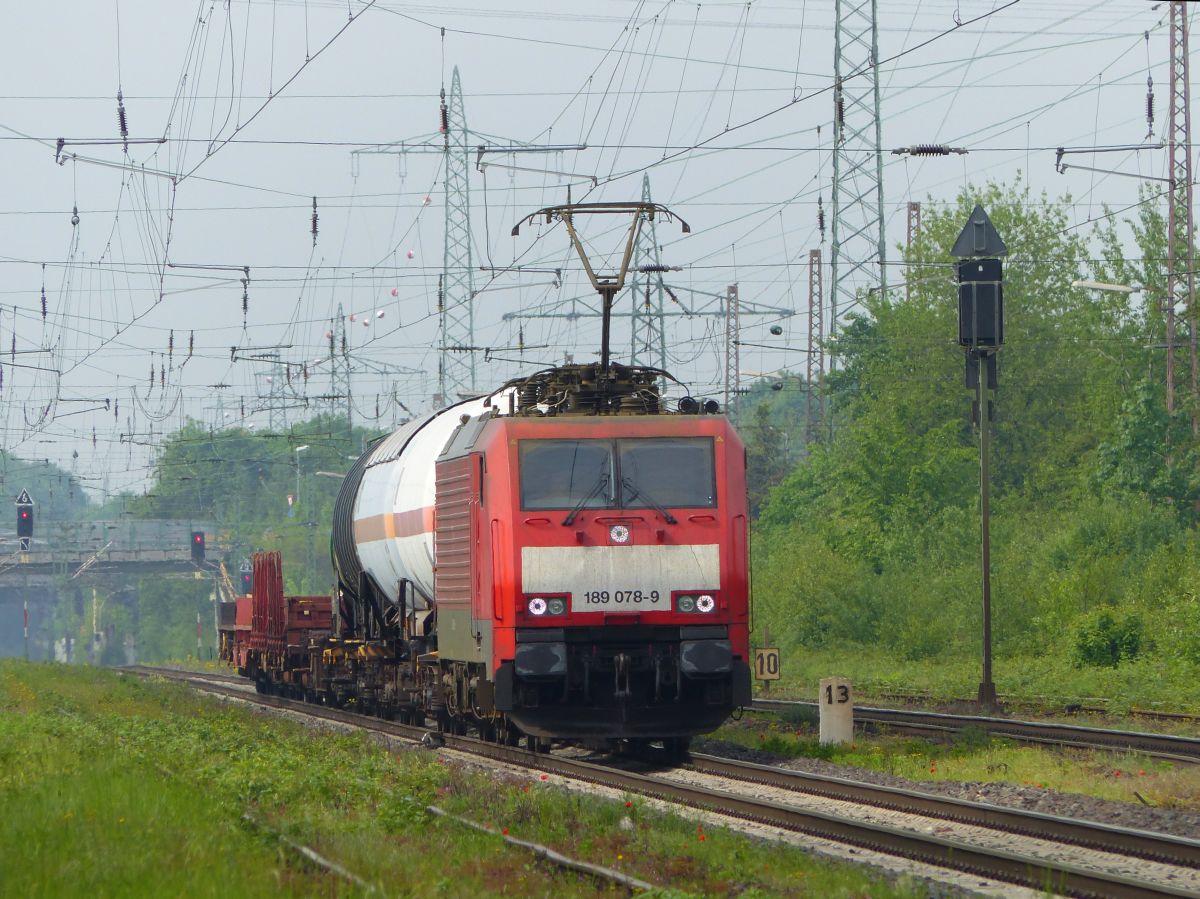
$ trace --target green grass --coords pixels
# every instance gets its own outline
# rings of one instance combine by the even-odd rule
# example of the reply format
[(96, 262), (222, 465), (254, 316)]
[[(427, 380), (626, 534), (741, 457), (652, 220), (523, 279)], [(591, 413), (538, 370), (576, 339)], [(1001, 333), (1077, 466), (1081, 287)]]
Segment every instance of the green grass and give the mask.
[(0, 883), (6, 896), (344, 896), (360, 890), (303, 865), (281, 850), (269, 832), (246, 826), (244, 813), (331, 858), (393, 896), (588, 896), (613, 894), (593, 881), (543, 865), (498, 839), (424, 812), (428, 803), (596, 863), (608, 865), (670, 889), (660, 895), (819, 896), (921, 896), (924, 890), (907, 882), (889, 883), (858, 868), (814, 859), (798, 849), (755, 841), (736, 833), (651, 809), (634, 796), (618, 802), (562, 791), (544, 780), (496, 776), (461, 768), (426, 750), (392, 754), (364, 735), (319, 732), (195, 695), (179, 685), (98, 670), (0, 661)]
[[(1010, 657), (1000, 654), (994, 659), (993, 678), (1000, 696), (1043, 707), (1063, 707), (1071, 703), (1104, 703), (1117, 718), (1132, 708), (1200, 714), (1200, 679), (1196, 679), (1194, 667), (1177, 661), (1144, 659), (1125, 662), (1116, 668), (1079, 668), (1054, 656)], [(980, 679), (980, 663), (977, 657), (943, 657), (913, 661), (896, 657), (872, 647), (847, 646), (839, 650), (795, 648), (784, 651), (781, 656), (782, 679), (771, 687), (771, 697), (815, 699), (820, 679), (833, 675), (850, 677), (857, 694), (863, 699), (913, 692), (929, 695), (934, 701), (946, 702), (975, 696)], [(1143, 718), (1138, 729), (1163, 730), (1157, 722), (1149, 727)]]

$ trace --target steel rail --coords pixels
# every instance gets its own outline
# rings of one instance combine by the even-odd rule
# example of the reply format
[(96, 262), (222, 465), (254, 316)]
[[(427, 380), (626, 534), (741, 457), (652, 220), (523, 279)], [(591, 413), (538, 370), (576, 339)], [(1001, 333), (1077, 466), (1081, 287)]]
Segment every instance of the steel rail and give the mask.
[(726, 777), (832, 799), (950, 820), (958, 823), (1004, 831), (1035, 838), (1068, 843), (1094, 849), (1187, 867), (1200, 868), (1200, 841), (1172, 835), (1065, 817), (987, 803), (969, 801), (907, 789), (886, 786), (696, 753), (692, 753), (688, 766), (700, 773)]
[(152, 674), (194, 683), (198, 689), (256, 704), (291, 711), (413, 741), (439, 741), (448, 748), (500, 762), (710, 811), (993, 879), (1067, 895), (1110, 897), (1189, 897), (1200, 899), (1198, 892), (1003, 850), (986, 848), (925, 833), (837, 817), (833, 815), (593, 763), (449, 734), (438, 734), (420, 726), (398, 724), (360, 714), (271, 695), (257, 694), (205, 681), (206, 674), (140, 667), (127, 669), (137, 674)]
[[(1138, 751), (1163, 759), (1194, 764), (1200, 763), (1200, 739), (1188, 737), (1147, 732), (1114, 730), (1079, 725), (885, 708), (864, 706), (854, 708), (855, 722), (887, 725), (912, 732), (953, 733), (972, 728), (1019, 741), (1077, 748)], [(755, 711), (778, 712), (802, 709), (816, 711), (819, 703), (799, 700), (771, 700), (755, 699), (751, 708)]]

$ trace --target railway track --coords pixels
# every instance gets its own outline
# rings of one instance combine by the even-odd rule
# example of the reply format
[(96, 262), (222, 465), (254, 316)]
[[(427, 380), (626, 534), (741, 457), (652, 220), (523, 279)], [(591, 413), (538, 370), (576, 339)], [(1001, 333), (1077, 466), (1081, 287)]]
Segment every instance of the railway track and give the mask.
[[(1080, 715), (1109, 716), (1118, 715), (1166, 722), (1194, 724), (1200, 722), (1200, 715), (1184, 712), (1134, 707), (1123, 708), (1117, 711), (1109, 707), (1107, 699), (1089, 698), (1072, 700), (1059, 697), (1015, 696), (1000, 696), (998, 702), (1007, 709), (1019, 710), (1026, 714), (1055, 715)], [(975, 702), (975, 698), (963, 697), (939, 697), (924, 691), (880, 691), (867, 689), (861, 692), (878, 701), (905, 703), (917, 706), (943, 705), (968, 706)]]
[[(1032, 888), (1079, 896), (1131, 897), (1158, 896), (1200, 896), (1200, 841), (906, 791), (696, 754), (686, 767), (669, 771), (639, 770), (556, 754), (537, 753), (445, 733), (434, 737), (448, 748), (490, 760), (691, 807)], [(191, 682), (199, 689), (262, 706), (287, 710), (408, 740), (429, 742), (431, 731), (421, 726), (404, 725), (279, 697), (261, 695), (224, 681), (241, 679), (140, 667), (128, 670)], [(922, 825), (896, 826), (802, 806), (801, 795), (829, 799), (988, 830), (993, 844), (931, 833)], [(997, 841), (996, 831), (1058, 846), (1081, 847), (1072, 858), (1011, 849), (1021, 841), (1009, 835)], [(744, 791), (685, 781), (681, 775), (710, 777), (714, 782), (743, 781), (772, 789), (771, 796), (753, 796)], [(1083, 864), (1077, 856), (1104, 853), (1099, 864)]]
[[(1138, 751), (1154, 757), (1183, 763), (1200, 764), (1200, 739), (1188, 737), (1144, 732), (1115, 730), (1068, 724), (1007, 719), (998, 717), (976, 716), (862, 706), (854, 709), (855, 722), (883, 725), (902, 732), (921, 734), (953, 734), (969, 728), (1023, 742), (1077, 748)], [(752, 707), (754, 711), (777, 712), (804, 710), (817, 712), (817, 702), (794, 700), (770, 700), (756, 699)]]

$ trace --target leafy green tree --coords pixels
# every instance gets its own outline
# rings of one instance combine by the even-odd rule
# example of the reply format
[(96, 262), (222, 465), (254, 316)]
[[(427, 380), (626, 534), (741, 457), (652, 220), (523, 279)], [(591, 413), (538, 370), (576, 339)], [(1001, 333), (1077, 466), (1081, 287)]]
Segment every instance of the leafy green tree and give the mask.
[[(1191, 495), (1187, 476), (1196, 466), (1183, 447), (1169, 460), (1156, 453), (1168, 423), (1156, 417), (1153, 388), (1139, 389), (1156, 358), (1146, 336), (1156, 328), (1155, 310), (1133, 294), (1084, 292), (1070, 286), (1078, 277), (1104, 275), (1123, 282), (1156, 274), (1123, 268), (1114, 234), (1102, 232), (1099, 263), (1084, 234), (1071, 227), (1066, 207), (1024, 187), (993, 185), (964, 191), (950, 204), (927, 203), (919, 236), (902, 253), (906, 282), (885, 294), (866, 292), (830, 347), (839, 364), (825, 384), (834, 422), (834, 439), (807, 452), (763, 502), (755, 539), (770, 549), (755, 556), (755, 598), (761, 614), (792, 621), (807, 641), (837, 626), (842, 638), (878, 642), (906, 656), (921, 657), (976, 643), (978, 631), (978, 435), (970, 416), (972, 392), (965, 388), (963, 351), (957, 345), (956, 289), (950, 248), (976, 202), (982, 204), (1009, 246), (1005, 267), (1005, 337), (992, 431), (993, 569), (998, 643), (1005, 646), (1037, 645), (1036, 631), (1050, 635), (1099, 602), (1116, 602), (1139, 576), (1126, 560), (1153, 548), (1127, 544), (1057, 560), (1048, 553), (1057, 534), (1071, 531), (1071, 511), (1092, 503), (1098, 486), (1113, 496), (1095, 510), (1096, 521), (1107, 522), (1138, 493), (1158, 502)], [(823, 611), (840, 607), (878, 616), (873, 629), (856, 627), (853, 637)], [(862, 578), (851, 591), (798, 559), (799, 552), (826, 560), (820, 568)], [(1145, 253), (1155, 253), (1159, 222), (1147, 211), (1138, 224)]]
[(84, 516), (89, 505), (89, 499), (78, 477), (45, 459), (33, 460), (19, 458), (4, 450), (0, 450), (0, 493), (7, 492), (14, 500), (22, 490), (28, 490), (34, 502), (38, 521), (59, 521), (74, 520)]
[(751, 516), (757, 516), (768, 491), (782, 480), (790, 468), (788, 446), (790, 434), (779, 427), (770, 423), (771, 413), (767, 402), (760, 402), (751, 408), (749, 415), (743, 415), (738, 431), (746, 446), (747, 486)]
[(212, 430), (197, 422), (190, 422), (166, 440), (155, 465), (153, 484), (144, 496), (128, 500), (128, 511), (136, 518), (175, 518), (215, 524), (217, 531), (213, 543), (230, 548), (232, 565), (256, 550), (278, 549), (284, 553), (286, 586), (289, 591), (319, 594), (328, 592), (334, 584), (328, 549), (333, 504), (341, 481), (335, 476), (346, 471), (372, 434), (362, 429), (347, 430), (343, 420), (334, 416), (320, 416), (281, 432), (253, 432), (242, 429)]
[(1196, 505), (1200, 495), (1196, 450), (1192, 442), (1188, 414), (1180, 409), (1169, 415), (1163, 402), (1163, 392), (1157, 384), (1141, 382), (1123, 404), (1114, 434), (1098, 448), (1097, 477), (1101, 484), (1126, 493), (1142, 494), (1155, 503), (1166, 504), (1174, 509), (1184, 522), (1195, 523)]

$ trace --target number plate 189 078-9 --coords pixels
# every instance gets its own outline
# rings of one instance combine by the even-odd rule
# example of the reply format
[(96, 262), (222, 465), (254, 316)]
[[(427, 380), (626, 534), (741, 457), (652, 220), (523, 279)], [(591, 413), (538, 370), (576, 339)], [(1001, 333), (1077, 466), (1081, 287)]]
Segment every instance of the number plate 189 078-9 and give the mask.
[(572, 611), (576, 612), (597, 611), (613, 609), (629, 610), (670, 609), (670, 596), (658, 590), (632, 588), (630, 589), (598, 590), (588, 590), (580, 594), (574, 594), (572, 598)]

